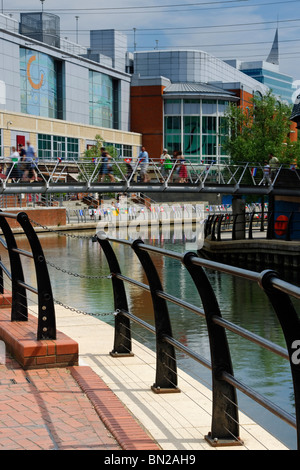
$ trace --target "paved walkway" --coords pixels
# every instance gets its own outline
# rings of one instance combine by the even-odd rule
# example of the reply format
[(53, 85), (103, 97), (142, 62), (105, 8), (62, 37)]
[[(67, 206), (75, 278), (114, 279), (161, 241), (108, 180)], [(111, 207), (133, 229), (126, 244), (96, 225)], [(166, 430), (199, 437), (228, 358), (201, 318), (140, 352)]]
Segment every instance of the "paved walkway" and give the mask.
[[(13, 361), (8, 358), (6, 364), (0, 366), (0, 450), (56, 450), (82, 449), (115, 451), (120, 450), (182, 450), (186, 451), (215, 450), (205, 441), (204, 436), (210, 430), (211, 420), (211, 392), (199, 383), (180, 371), (179, 394), (154, 394), (150, 388), (154, 381), (155, 369), (155, 355), (139, 343), (133, 342), (134, 357), (116, 359), (109, 355), (113, 342), (114, 331), (112, 327), (99, 319), (73, 312), (57, 306), (57, 328), (79, 343), (80, 365), (69, 369), (48, 369), (24, 371)], [(286, 449), (283, 445), (249, 418), (240, 413), (241, 437), (244, 442), (244, 446), (231, 448), (237, 450), (270, 450)]]
[[(123, 358), (114, 358), (108, 354), (113, 348), (114, 330), (111, 326), (97, 318), (76, 313), (62, 308), (57, 308), (57, 328), (79, 343), (80, 363), (89, 366), (109, 387), (155, 440), (163, 450), (219, 450), (224, 448), (212, 448), (203, 437), (210, 431), (211, 423), (211, 410), (212, 406), (211, 391), (182, 371), (179, 371), (179, 387), (182, 393), (168, 394), (156, 394), (151, 391), (151, 387), (154, 383), (156, 359), (154, 353), (136, 341), (133, 341), (133, 357)], [(230, 448), (237, 450), (267, 450), (287, 449), (280, 442), (246, 416), (240, 413), (241, 435), (244, 445)]]

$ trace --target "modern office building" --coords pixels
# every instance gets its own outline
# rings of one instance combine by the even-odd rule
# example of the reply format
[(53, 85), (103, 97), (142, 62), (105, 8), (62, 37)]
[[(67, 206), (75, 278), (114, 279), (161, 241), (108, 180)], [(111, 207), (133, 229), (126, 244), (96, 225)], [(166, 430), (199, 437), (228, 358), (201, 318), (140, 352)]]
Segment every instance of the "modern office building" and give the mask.
[[(136, 158), (143, 143), (152, 158), (159, 158), (165, 146), (171, 154), (174, 150), (182, 150), (186, 157), (195, 162), (226, 161), (229, 157), (224, 151), (222, 144), (228, 131), (224, 117), (227, 107), (230, 102), (246, 107), (255, 93), (265, 94), (272, 84), (251, 75), (251, 67), (235, 62), (227, 63), (203, 51), (197, 50), (163, 51), (155, 50), (143, 52), (128, 53), (126, 36), (115, 30), (90, 30), (90, 47), (85, 48), (60, 36), (60, 17), (42, 11), (35, 13), (21, 13), (19, 22), (5, 15), (0, 15), (0, 146), (2, 155), (8, 156), (12, 146), (29, 140), (35, 147), (40, 158), (78, 158), (87, 148), (95, 143), (95, 136), (100, 134), (106, 143), (114, 145), (122, 156)], [(275, 42), (264, 70), (268, 69), (275, 76), (277, 55)], [(279, 85), (284, 81), (277, 79)]]
[[(137, 154), (141, 144), (141, 134), (130, 132), (130, 90), (131, 76), (125, 70), (125, 65), (127, 48), (126, 37), (112, 31), (91, 32), (91, 47), (87, 49), (60, 37), (60, 21), (56, 15), (41, 12), (20, 14), (20, 23), (6, 15), (0, 15), (0, 26), (1, 32), (0, 47), (0, 143), (2, 155), (9, 156), (11, 146), (30, 140), (37, 150), (40, 158), (78, 158), (89, 145), (93, 145), (97, 134), (101, 135), (105, 142), (115, 145), (121, 155), (128, 156)], [(105, 43), (107, 48), (107, 55), (99, 53)], [(123, 49), (119, 47), (122, 41)]]
[(280, 72), (279, 63), (279, 53), (278, 34), (278, 30), (276, 30), (274, 41), (270, 52), (266, 60), (262, 61), (244, 62), (235, 60), (225, 61), (229, 64), (268, 87), (280, 100), (290, 104), (292, 103), (292, 96), (294, 91), (293, 84), (293, 78)]
[(268, 91), (268, 87), (221, 60), (203, 51), (156, 51), (136, 52), (134, 56), (134, 72), (131, 85), (131, 130), (143, 133), (143, 143), (153, 158), (158, 158), (165, 146), (170, 153), (177, 150), (182, 150), (185, 156), (195, 162), (223, 162), (229, 159), (222, 147), (222, 143), (228, 131), (224, 118), (225, 112), (229, 102), (237, 102), (240, 107), (249, 105), (251, 97), (256, 93), (264, 94)]

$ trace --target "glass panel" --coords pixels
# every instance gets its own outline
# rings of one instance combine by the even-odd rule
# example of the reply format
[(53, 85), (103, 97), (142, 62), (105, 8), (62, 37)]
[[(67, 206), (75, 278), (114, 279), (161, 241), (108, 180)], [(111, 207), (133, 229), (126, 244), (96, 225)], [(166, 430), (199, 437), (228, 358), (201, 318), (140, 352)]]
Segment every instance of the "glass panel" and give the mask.
[(42, 134), (38, 134), (38, 155), (39, 159), (44, 160), (50, 160), (51, 158), (51, 136), (49, 135)]
[(184, 100), (183, 105), (183, 113), (184, 115), (188, 115), (193, 114), (200, 115), (200, 100)]
[(104, 74), (97, 72), (89, 71), (89, 100), (90, 124), (102, 127), (113, 128), (113, 82), (112, 78)]
[(179, 134), (181, 133), (181, 120), (180, 116), (175, 116), (173, 117), (166, 117), (165, 120), (165, 131), (166, 133)]
[(184, 137), (184, 155), (199, 155), (199, 157), (201, 152), (200, 141), (200, 135), (198, 134), (190, 134), (192, 135), (185, 134)]
[(214, 135), (203, 135), (202, 138), (202, 155), (216, 155), (216, 136)]
[(217, 101), (215, 100), (202, 100), (202, 113), (205, 114), (216, 114), (217, 110)]
[(164, 112), (166, 116), (168, 114), (173, 115), (177, 115), (181, 114), (181, 100), (164, 100)]
[(203, 134), (212, 134), (216, 133), (216, 118), (214, 117), (203, 116), (202, 121), (202, 130)]

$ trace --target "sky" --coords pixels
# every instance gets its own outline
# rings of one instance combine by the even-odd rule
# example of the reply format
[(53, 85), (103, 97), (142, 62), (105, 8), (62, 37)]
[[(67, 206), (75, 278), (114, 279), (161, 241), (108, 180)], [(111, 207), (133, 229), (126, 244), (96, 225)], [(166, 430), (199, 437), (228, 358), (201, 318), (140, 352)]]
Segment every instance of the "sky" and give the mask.
[(180, 49), (201, 49), (221, 59), (239, 59), (244, 61), (266, 60), (271, 49), (277, 26), (279, 33), (279, 71), (291, 76), (295, 82), (295, 86), (300, 87), (300, 0), (271, 1), (267, 0), (227, 0), (223, 1), (213, 0), (127, 0), (125, 8), (123, 0), (113, 0), (106, 2), (99, 0), (85, 0), (83, 8), (83, 0), (42, 0), (1, 0), (0, 7), (3, 14), (10, 14), (18, 21), (20, 12), (43, 11), (59, 15), (60, 21), (61, 37), (65, 37), (84, 46), (89, 47), (89, 31), (100, 29), (115, 29), (123, 32), (127, 37), (129, 51)]

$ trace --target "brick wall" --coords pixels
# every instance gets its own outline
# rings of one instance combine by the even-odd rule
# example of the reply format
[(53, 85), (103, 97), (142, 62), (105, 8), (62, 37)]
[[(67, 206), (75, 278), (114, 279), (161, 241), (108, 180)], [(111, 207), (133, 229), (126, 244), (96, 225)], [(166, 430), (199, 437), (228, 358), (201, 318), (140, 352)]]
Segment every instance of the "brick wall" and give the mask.
[(160, 86), (139, 86), (131, 87), (131, 131), (141, 133), (143, 136), (142, 144), (148, 152), (150, 158), (159, 158), (163, 149), (163, 91), (164, 87), (159, 85)]
[[(36, 208), (10, 209), (6, 211), (10, 213), (15, 214), (21, 212), (25, 212), (29, 218), (39, 223), (48, 227), (54, 227), (66, 225), (66, 208)], [(14, 219), (8, 219), (9, 225), (13, 228), (20, 228), (20, 224)], [(4, 209), (3, 212), (6, 212)]]

